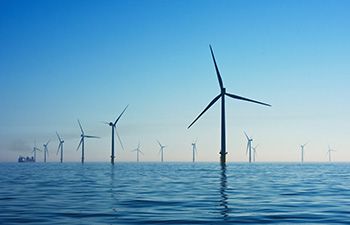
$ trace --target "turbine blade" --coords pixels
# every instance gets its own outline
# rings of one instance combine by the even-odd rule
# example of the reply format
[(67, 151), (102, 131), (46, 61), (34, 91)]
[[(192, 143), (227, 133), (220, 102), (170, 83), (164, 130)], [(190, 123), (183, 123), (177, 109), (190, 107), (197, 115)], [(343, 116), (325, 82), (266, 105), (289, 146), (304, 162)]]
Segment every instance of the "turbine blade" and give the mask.
[(246, 154), (248, 153), (249, 146), (249, 142), (247, 143)]
[(114, 127), (115, 126), (121, 117), (124, 113), (128, 107), (130, 105), (127, 105), (119, 116), (114, 123)]
[(124, 151), (124, 146), (123, 145), (120, 137), (117, 131), (116, 130), (116, 134), (122, 148)]
[(248, 141), (249, 141), (249, 137), (244, 130), (244, 133)]
[(196, 116), (198, 117), (189, 125), (187, 129), (189, 129), (202, 115), (216, 102), (222, 95), (220, 94), (214, 98), (208, 105), (199, 115), (200, 116)]
[(161, 143), (157, 140), (158, 143), (161, 148), (162, 148), (162, 147)]
[(78, 123), (81, 130), (81, 133), (84, 134), (84, 132), (81, 124), (78, 118)]
[(56, 130), (56, 134), (60, 142), (61, 142), (61, 139), (57, 131)]
[(77, 151), (78, 151), (83, 141), (83, 139), (82, 137), (76, 150)]
[(85, 135), (83, 136), (86, 138), (101, 138), (97, 136)]
[(221, 90), (224, 88), (222, 79), (217, 65), (213, 51), (211, 45), (209, 45), (213, 61), (214, 61), (215, 68), (218, 80), (220, 87)]
[(60, 148), (62, 143), (61, 142), (58, 146), (58, 148), (56, 154), (57, 155), (58, 155)]
[(46, 144), (46, 146), (49, 144), (50, 140), (48, 140)]
[(236, 95), (228, 93), (225, 93), (226, 95), (232, 98), (240, 100), (247, 101), (263, 105), (268, 106), (272, 107), (270, 106), (272, 105), (265, 103), (261, 102), (246, 98)]

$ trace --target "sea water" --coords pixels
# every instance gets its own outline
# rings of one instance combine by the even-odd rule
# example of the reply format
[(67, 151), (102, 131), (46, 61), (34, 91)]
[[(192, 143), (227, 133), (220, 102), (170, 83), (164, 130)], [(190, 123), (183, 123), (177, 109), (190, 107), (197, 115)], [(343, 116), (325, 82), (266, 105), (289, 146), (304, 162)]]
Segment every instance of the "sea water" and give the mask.
[(229, 163), (225, 166), (215, 163), (117, 163), (113, 166), (108, 163), (87, 163), (83, 165), (78, 163), (0, 163), (0, 224), (28, 224), (33, 225), (52, 224), (261, 224), (265, 223), (278, 224), (350, 224), (350, 164), (340, 163), (309, 164), (287, 163)]

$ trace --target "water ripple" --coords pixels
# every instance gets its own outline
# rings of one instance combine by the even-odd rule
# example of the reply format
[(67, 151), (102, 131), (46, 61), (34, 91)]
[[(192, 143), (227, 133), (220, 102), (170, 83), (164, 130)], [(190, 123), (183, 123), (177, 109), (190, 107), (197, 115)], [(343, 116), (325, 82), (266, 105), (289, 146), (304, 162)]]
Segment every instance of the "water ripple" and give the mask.
[(0, 224), (148, 224), (302, 224), (350, 224), (350, 164), (344, 164), (267, 164), (261, 163), (252, 165), (241, 163), (228, 164), (225, 168), (215, 163), (119, 163), (113, 166), (101, 163), (88, 163), (84, 165), (73, 163), (58, 164), (50, 163), (21, 164), (3, 163), (0, 167)]

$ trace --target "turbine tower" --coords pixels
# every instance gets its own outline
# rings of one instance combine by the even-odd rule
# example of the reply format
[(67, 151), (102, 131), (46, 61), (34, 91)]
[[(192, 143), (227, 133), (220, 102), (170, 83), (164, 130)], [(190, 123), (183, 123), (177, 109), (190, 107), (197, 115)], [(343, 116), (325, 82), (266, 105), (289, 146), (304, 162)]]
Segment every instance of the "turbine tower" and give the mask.
[(196, 144), (197, 142), (197, 138), (192, 144), (191, 142), (192, 148), (192, 154), (193, 152), (192, 157), (192, 162), (195, 162), (195, 156), (197, 152), (197, 148)]
[(36, 147), (36, 142), (35, 140), (34, 145), (32, 153), (34, 154), (34, 160), (36, 163), (36, 151), (40, 151), (42, 150)]
[(57, 138), (58, 136), (59, 143), (56, 155), (59, 153), (60, 150), (60, 163), (64, 162), (63, 161), (63, 146), (64, 140), (60, 137), (58, 133), (56, 131)]
[(160, 147), (159, 153), (161, 154), (161, 162), (163, 162), (163, 153), (166, 146), (164, 146), (157, 140), (158, 143)]
[(121, 141), (120, 137), (117, 131), (116, 132), (116, 127), (117, 123), (127, 108), (128, 106), (128, 104), (119, 116), (114, 122), (106, 122), (104, 123), (110, 126), (111, 126), (112, 130), (112, 137), (111, 141), (112, 139), (111, 148), (111, 163), (114, 164), (115, 155), (114, 144), (115, 143), (114, 138), (115, 137), (114, 133), (115, 131), (118, 138), (122, 148), (124, 151), (124, 148)]
[(305, 162), (304, 161), (304, 149), (307, 144), (308, 143), (304, 143), (306, 144), (300, 145), (301, 151), (301, 163)]
[(46, 163), (49, 152), (48, 151), (48, 145), (50, 141), (50, 140), (45, 144), (43, 144), (44, 150), (44, 162)]
[(136, 152), (137, 158), (137, 162), (139, 162), (139, 154), (140, 152), (143, 156), (144, 155), (142, 151), (140, 149), (141, 145), (140, 147), (140, 143), (139, 141), (138, 146), (136, 149), (132, 150), (132, 152)]
[(226, 92), (226, 90), (223, 83), (214, 55), (213, 51), (211, 46), (209, 45), (216, 72), (220, 88), (220, 94), (215, 97), (208, 105), (199, 115), (188, 127), (188, 129), (210, 108), (213, 104), (221, 98), (221, 142), (220, 159), (221, 163), (225, 163), (226, 161), (226, 141), (225, 116), (225, 96), (231, 97), (231, 98), (255, 103), (267, 106), (271, 106), (271, 105), (261, 102), (253, 100), (236, 95)]
[(85, 138), (100, 138), (96, 136), (86, 135), (85, 134), (81, 124), (79, 120), (78, 119), (78, 123), (81, 131), (81, 138), (79, 144), (77, 148), (78, 151), (81, 145), (83, 147), (81, 148), (82, 150), (81, 162), (83, 165), (84, 161), (84, 142)]
[(329, 162), (331, 162), (331, 152), (334, 152), (335, 150), (330, 148), (330, 146), (328, 146), (328, 150), (327, 153), (329, 158)]
[(249, 163), (251, 163), (252, 159), (252, 145), (253, 139), (249, 137), (246, 133), (245, 131), (244, 133), (247, 139), (247, 142), (246, 155), (249, 151)]

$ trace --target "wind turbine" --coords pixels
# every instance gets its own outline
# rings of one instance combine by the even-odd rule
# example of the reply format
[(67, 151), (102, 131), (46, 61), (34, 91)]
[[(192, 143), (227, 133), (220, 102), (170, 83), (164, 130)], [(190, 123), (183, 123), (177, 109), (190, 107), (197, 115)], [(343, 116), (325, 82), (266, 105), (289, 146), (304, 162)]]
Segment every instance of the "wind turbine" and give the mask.
[(331, 162), (331, 152), (334, 152), (335, 150), (330, 148), (330, 146), (328, 146), (328, 149), (327, 153), (329, 157), (329, 162)]
[(247, 143), (246, 154), (247, 154), (249, 150), (249, 163), (251, 163), (252, 159), (252, 145), (253, 139), (249, 137), (246, 133), (245, 131), (244, 133), (246, 137), (248, 142)]
[(302, 145), (300, 145), (301, 149), (301, 163), (305, 162), (304, 161), (304, 147), (308, 144), (306, 143)]
[(197, 143), (197, 139), (196, 138), (195, 142), (191, 143), (192, 147), (192, 151), (193, 155), (192, 154), (193, 158), (192, 156), (192, 162), (195, 162), (195, 156), (197, 152), (197, 148), (196, 143)]
[(158, 143), (160, 147), (159, 153), (161, 153), (161, 162), (163, 162), (163, 153), (166, 146), (164, 146), (157, 140)]
[(42, 150), (36, 147), (36, 142), (35, 140), (33, 149), (32, 153), (34, 153), (34, 160), (36, 163), (36, 151), (40, 151)]
[(199, 115), (188, 127), (188, 129), (210, 108), (213, 104), (221, 98), (221, 142), (220, 159), (221, 163), (225, 163), (226, 161), (226, 138), (225, 119), (225, 96), (240, 100), (247, 101), (267, 106), (271, 106), (271, 105), (261, 102), (253, 100), (236, 95), (226, 92), (226, 88), (224, 87), (222, 79), (217, 65), (216, 62), (213, 51), (211, 46), (209, 45), (216, 72), (220, 88), (220, 94), (215, 97), (209, 104)]
[(110, 126), (111, 126), (112, 130), (112, 135), (111, 152), (111, 163), (114, 164), (115, 153), (114, 148), (114, 130), (116, 133), (122, 148), (124, 151), (124, 148), (121, 141), (120, 137), (116, 130), (116, 127), (117, 123), (127, 108), (128, 106), (128, 104), (119, 116), (115, 121), (116, 122), (106, 122), (104, 123)]
[(257, 152), (256, 150), (258, 146), (257, 144), (255, 147), (252, 147), (253, 153), (253, 162), (257, 161), (255, 160)]
[(63, 146), (64, 140), (62, 139), (61, 138), (57, 132), (56, 131), (57, 138), (58, 136), (59, 143), (56, 155), (59, 153), (60, 150), (60, 161), (62, 164), (63, 160)]
[(140, 152), (143, 156), (144, 155), (142, 151), (140, 149), (141, 145), (140, 147), (140, 143), (139, 141), (138, 146), (136, 149), (132, 150), (132, 152), (136, 152), (137, 156), (137, 162), (139, 162), (139, 154)]
[(44, 150), (44, 162), (46, 163), (47, 160), (46, 160), (48, 156), (49, 152), (48, 151), (48, 145), (50, 141), (50, 140), (45, 144), (43, 144)]
[(78, 123), (81, 131), (81, 138), (79, 144), (77, 148), (78, 151), (81, 145), (82, 147), (82, 153), (81, 162), (84, 163), (84, 142), (85, 138), (100, 138), (96, 136), (86, 135), (85, 134), (81, 124), (79, 120), (78, 119)]

